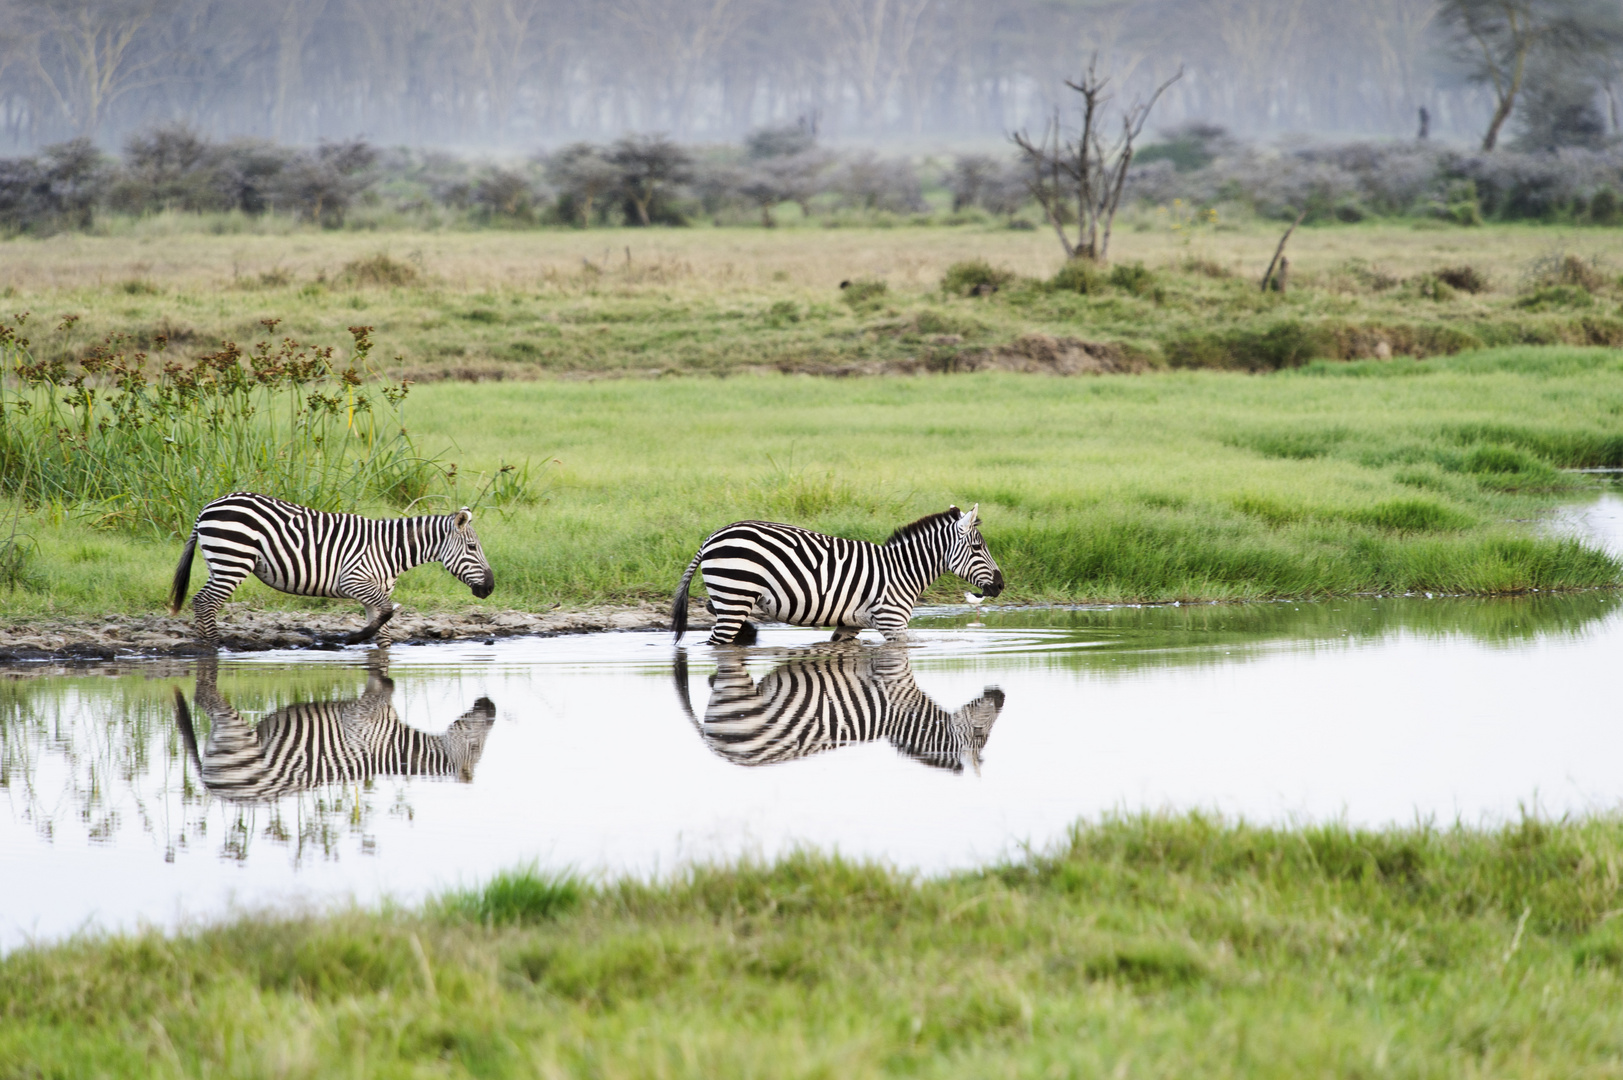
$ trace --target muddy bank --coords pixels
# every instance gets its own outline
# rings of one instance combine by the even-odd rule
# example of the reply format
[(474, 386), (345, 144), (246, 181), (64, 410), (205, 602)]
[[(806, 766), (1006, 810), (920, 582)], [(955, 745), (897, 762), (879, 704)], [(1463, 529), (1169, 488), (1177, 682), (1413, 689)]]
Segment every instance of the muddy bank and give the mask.
[[(195, 637), (190, 617), (114, 615), (96, 619), (8, 620), (0, 624), (0, 663), (48, 660), (107, 660), (119, 657), (207, 655), (212, 651)], [(525, 635), (545, 636), (613, 630), (669, 629), (669, 608), (644, 603), (538, 613), (515, 611), (417, 612), (400, 610), (390, 624), (397, 643), (479, 640)], [(220, 626), (225, 648), (240, 651), (293, 648), (331, 649), (341, 647), (363, 622), (358, 611), (252, 611), (242, 605), (227, 604), (221, 615)], [(695, 604), (690, 617), (691, 629), (708, 629), (709, 617)]]

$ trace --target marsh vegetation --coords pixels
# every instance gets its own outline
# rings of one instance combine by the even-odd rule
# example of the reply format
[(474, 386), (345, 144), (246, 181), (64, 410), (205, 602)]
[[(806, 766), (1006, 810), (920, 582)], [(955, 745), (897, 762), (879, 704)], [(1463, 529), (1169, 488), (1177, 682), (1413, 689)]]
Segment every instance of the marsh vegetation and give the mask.
[(249, 916), (167, 937), (155, 932), (23, 948), (0, 960), (0, 1062), (47, 1075), (113, 1073), (184, 1077), (222, 1071), (297, 1076), (408, 1070), (431, 1057), (450, 1075), (874, 1076), (902, 1072), (934, 1076), (1154, 1074), (1449, 1073), (1472, 1070), (1531, 1076), (1586, 1068), (1617, 1053), (1621, 943), (1615, 918), (1623, 832), (1613, 818), (1554, 824), (1530, 818), (1492, 829), (1421, 826), (1372, 831), (1333, 825), (1271, 830), (1198, 816), (1135, 816), (1082, 825), (1054, 849), (975, 872), (924, 880), (880, 866), (816, 855), (692, 868), (656, 884), (627, 880), (592, 882), (522, 868), (414, 909)]

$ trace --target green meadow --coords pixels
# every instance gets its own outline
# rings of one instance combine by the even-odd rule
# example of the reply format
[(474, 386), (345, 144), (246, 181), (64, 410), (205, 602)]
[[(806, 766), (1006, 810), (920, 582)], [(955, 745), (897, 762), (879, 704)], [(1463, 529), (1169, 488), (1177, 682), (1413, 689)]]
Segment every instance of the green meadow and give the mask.
[[(838, 380), (773, 374), (727, 378), (427, 384), (413, 388), (402, 413), (418, 447), (443, 466), (417, 510), (472, 504), (499, 585), (487, 604), (526, 609), (668, 598), (684, 565), (708, 531), (736, 518), (768, 518), (880, 541), (897, 525), (951, 505), (981, 504), (987, 538), (1009, 581), (1008, 602), (1232, 600), (1420, 591), (1483, 594), (1617, 585), (1617, 561), (1547, 530), (1551, 507), (1592, 496), (1596, 478), (1568, 469), (1623, 466), (1623, 354), (1602, 348), (1515, 348), (1412, 361), (1325, 362), (1267, 375), (1193, 370), (1070, 379), (996, 372)], [(14, 615), (153, 611), (161, 606), (180, 546), (175, 537), (98, 526), (92, 510), (48, 504), (16, 514), (20, 551), (5, 604)], [(479, 603), (435, 566), (409, 572), (396, 598), (416, 607), (459, 607)], [(324, 603), (283, 597), (250, 581), (238, 596), (266, 606)]]
[[(34, 311), (39, 355), (75, 357), (111, 332), (149, 343), (161, 333), (174, 351), (190, 357), (262, 334), (261, 319), (281, 318), (280, 334), (341, 345), (351, 324), (375, 326), (379, 361), (419, 381), (789, 370), (817, 373), (878, 369), (956, 370), (1041, 351), (1041, 338), (1070, 339), (1104, 347), (1131, 365), (1271, 369), (1314, 359), (1447, 354), (1491, 345), (1623, 345), (1622, 288), (1613, 229), (1504, 224), (1466, 228), (1431, 222), (1374, 222), (1300, 229), (1291, 239), (1289, 291), (1264, 293), (1258, 286), (1283, 227), (1277, 222), (1140, 208), (1119, 220), (1108, 267), (1064, 269), (1062, 251), (1049, 230), (1014, 230), (983, 221), (951, 226), (728, 228), (325, 231), (287, 219), (166, 214), (110, 222), (110, 234), (12, 238), (0, 244), (0, 300), (6, 313)], [(998, 286), (990, 295), (975, 295), (974, 285)]]
[(880, 866), (803, 853), (772, 863), (690, 868), (658, 883), (581, 881), (520, 870), (414, 909), (249, 915), (168, 935), (154, 931), (17, 949), (0, 960), (0, 1076), (766, 1077), (1611, 1076), (1623, 1071), (1622, 825), (1611, 817), (1557, 825), (1526, 820), (1495, 829), (1415, 827), (1371, 832), (1333, 825), (1271, 830), (1195, 817), (1143, 816), (1082, 825), (1053, 850), (972, 872), (923, 880)]

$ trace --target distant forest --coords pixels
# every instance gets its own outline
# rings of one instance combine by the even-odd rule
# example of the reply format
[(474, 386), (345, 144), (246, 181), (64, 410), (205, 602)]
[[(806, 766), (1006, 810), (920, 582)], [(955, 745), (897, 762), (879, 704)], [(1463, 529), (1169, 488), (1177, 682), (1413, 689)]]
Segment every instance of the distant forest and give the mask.
[[(1113, 73), (1117, 95), (1129, 99), (1185, 68), (1156, 109), (1157, 126), (1208, 120), (1244, 137), (1292, 132), (1332, 135), (1413, 137), (1419, 108), (1427, 108), (1433, 136), (1476, 139), (1495, 108), (1494, 90), (1449, 59), (1434, 0), (694, 0), (0, 0), (0, 145), (23, 151), (81, 136), (110, 147), (157, 125), (180, 122), (213, 136), (249, 136), (296, 144), (363, 136), (374, 144), (524, 150), (633, 132), (663, 132), (685, 143), (735, 139), (753, 129), (805, 120), (826, 140), (996, 139), (1072, 105), (1063, 86), (1096, 51)], [(1595, 84), (1603, 114), (1610, 76)]]

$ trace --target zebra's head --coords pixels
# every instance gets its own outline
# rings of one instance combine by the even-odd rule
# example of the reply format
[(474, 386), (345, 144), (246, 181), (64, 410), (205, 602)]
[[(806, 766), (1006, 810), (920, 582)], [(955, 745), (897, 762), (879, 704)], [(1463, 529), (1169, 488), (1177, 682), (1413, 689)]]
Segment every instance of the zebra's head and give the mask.
[(1000, 569), (992, 558), (979, 529), (978, 503), (965, 514), (955, 506), (949, 509), (959, 515), (951, 529), (946, 561), (948, 570), (974, 585), (984, 596), (995, 597), (1003, 590), (1005, 582)]
[(450, 520), (450, 527), (440, 549), (439, 560), (447, 571), (470, 587), (474, 596), (485, 599), (494, 589), (494, 575), (471, 524), (472, 514), (469, 508), (463, 507)]

